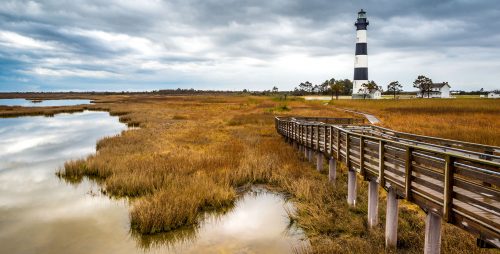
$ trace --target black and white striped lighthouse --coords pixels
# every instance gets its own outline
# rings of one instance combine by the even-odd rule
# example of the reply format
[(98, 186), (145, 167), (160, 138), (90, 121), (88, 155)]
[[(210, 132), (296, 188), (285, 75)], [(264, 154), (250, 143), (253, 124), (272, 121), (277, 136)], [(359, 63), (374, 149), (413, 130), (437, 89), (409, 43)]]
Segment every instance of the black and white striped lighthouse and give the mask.
[(362, 88), (361, 84), (368, 83), (368, 69), (367, 46), (367, 27), (369, 23), (366, 17), (366, 13), (362, 8), (358, 13), (358, 17), (355, 23), (356, 29), (356, 48), (355, 55), (354, 72), (353, 91), (352, 98), (361, 98), (364, 96), (358, 91)]

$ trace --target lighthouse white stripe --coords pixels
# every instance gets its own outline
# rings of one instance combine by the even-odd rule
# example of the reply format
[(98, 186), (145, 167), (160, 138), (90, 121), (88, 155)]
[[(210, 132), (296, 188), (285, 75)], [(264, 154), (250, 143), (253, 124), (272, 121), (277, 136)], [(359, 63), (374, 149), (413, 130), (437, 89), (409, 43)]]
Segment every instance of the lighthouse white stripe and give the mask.
[(357, 30), (356, 37), (357, 38), (356, 41), (358, 43), (366, 43), (367, 41), (367, 31), (365, 30)]
[(357, 94), (361, 92), (358, 91), (362, 88), (362, 84), (370, 82), (367, 80), (354, 80), (353, 85), (353, 94)]
[(357, 55), (356, 54), (355, 59), (354, 67), (368, 67), (368, 56), (366, 55)]

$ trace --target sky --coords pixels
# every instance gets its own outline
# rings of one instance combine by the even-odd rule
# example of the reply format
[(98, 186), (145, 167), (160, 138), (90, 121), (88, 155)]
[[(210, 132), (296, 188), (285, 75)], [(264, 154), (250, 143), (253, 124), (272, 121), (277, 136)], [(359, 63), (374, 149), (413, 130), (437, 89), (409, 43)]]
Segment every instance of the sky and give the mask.
[(282, 90), (290, 90), (306, 80), (316, 84), (331, 78), (353, 78), (353, 73), (356, 30), (354, 25), (359, 9), (366, 10), (369, 22), (368, 37), (369, 78), (385, 88), (389, 82), (397, 80), (404, 85), (405, 90), (414, 90), (412, 83), (418, 75), (424, 74), (437, 82), (448, 81), (453, 90), (500, 89), (500, 2), (496, 0), (390, 0), (368, 1), (306, 0), (171, 0), (107, 0), (0, 0), (0, 91), (138, 91), (180, 88), (223, 90), (267, 90), (275, 86)]

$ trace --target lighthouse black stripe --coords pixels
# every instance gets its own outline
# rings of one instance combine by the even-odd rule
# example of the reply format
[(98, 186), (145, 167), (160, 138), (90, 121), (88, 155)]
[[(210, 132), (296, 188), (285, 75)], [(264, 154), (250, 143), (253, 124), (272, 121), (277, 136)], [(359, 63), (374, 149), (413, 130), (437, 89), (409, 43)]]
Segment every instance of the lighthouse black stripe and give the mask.
[(354, 68), (354, 80), (368, 80), (368, 69), (369, 68), (365, 67)]
[(367, 18), (358, 18), (357, 22), (355, 22), (355, 26), (357, 27), (357, 30), (367, 30), (367, 25), (368, 27), (369, 23), (366, 19)]
[(367, 55), (367, 43), (356, 43), (356, 50), (355, 55)]

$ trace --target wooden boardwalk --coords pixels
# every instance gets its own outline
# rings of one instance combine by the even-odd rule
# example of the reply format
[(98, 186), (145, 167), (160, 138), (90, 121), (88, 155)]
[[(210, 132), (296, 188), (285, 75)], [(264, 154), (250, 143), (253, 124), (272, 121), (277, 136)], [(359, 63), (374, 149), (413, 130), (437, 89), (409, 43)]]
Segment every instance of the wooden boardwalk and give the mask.
[[(318, 169), (322, 169), (323, 157), (330, 159), (330, 170), (336, 170), (336, 162), (343, 162), (355, 178), (349, 180), (348, 202), (355, 206), (356, 174), (361, 174), (363, 179), (370, 182), (371, 193), (369, 198), (373, 207), (369, 208), (369, 224), (377, 222), (377, 218), (372, 218), (378, 205), (378, 185), (389, 191), (388, 197), (403, 198), (416, 204), (428, 214), (426, 229), (426, 253), (433, 253), (433, 246), (440, 243), (440, 231), (440, 227), (441, 219), (459, 227), (477, 236), (479, 245), (500, 247), (500, 147), (491, 146), (405, 133), (370, 125), (364, 125), (363, 119), (302, 117), (276, 117), (275, 122), (277, 131), (307, 155), (317, 153)], [(386, 225), (386, 244), (395, 246), (395, 238), (394, 225)], [(388, 216), (389, 214), (389, 202), (395, 202), (388, 199)], [(395, 210), (397, 215), (397, 199)], [(389, 217), (386, 223), (391, 223)], [(395, 222), (397, 227), (397, 216)]]

